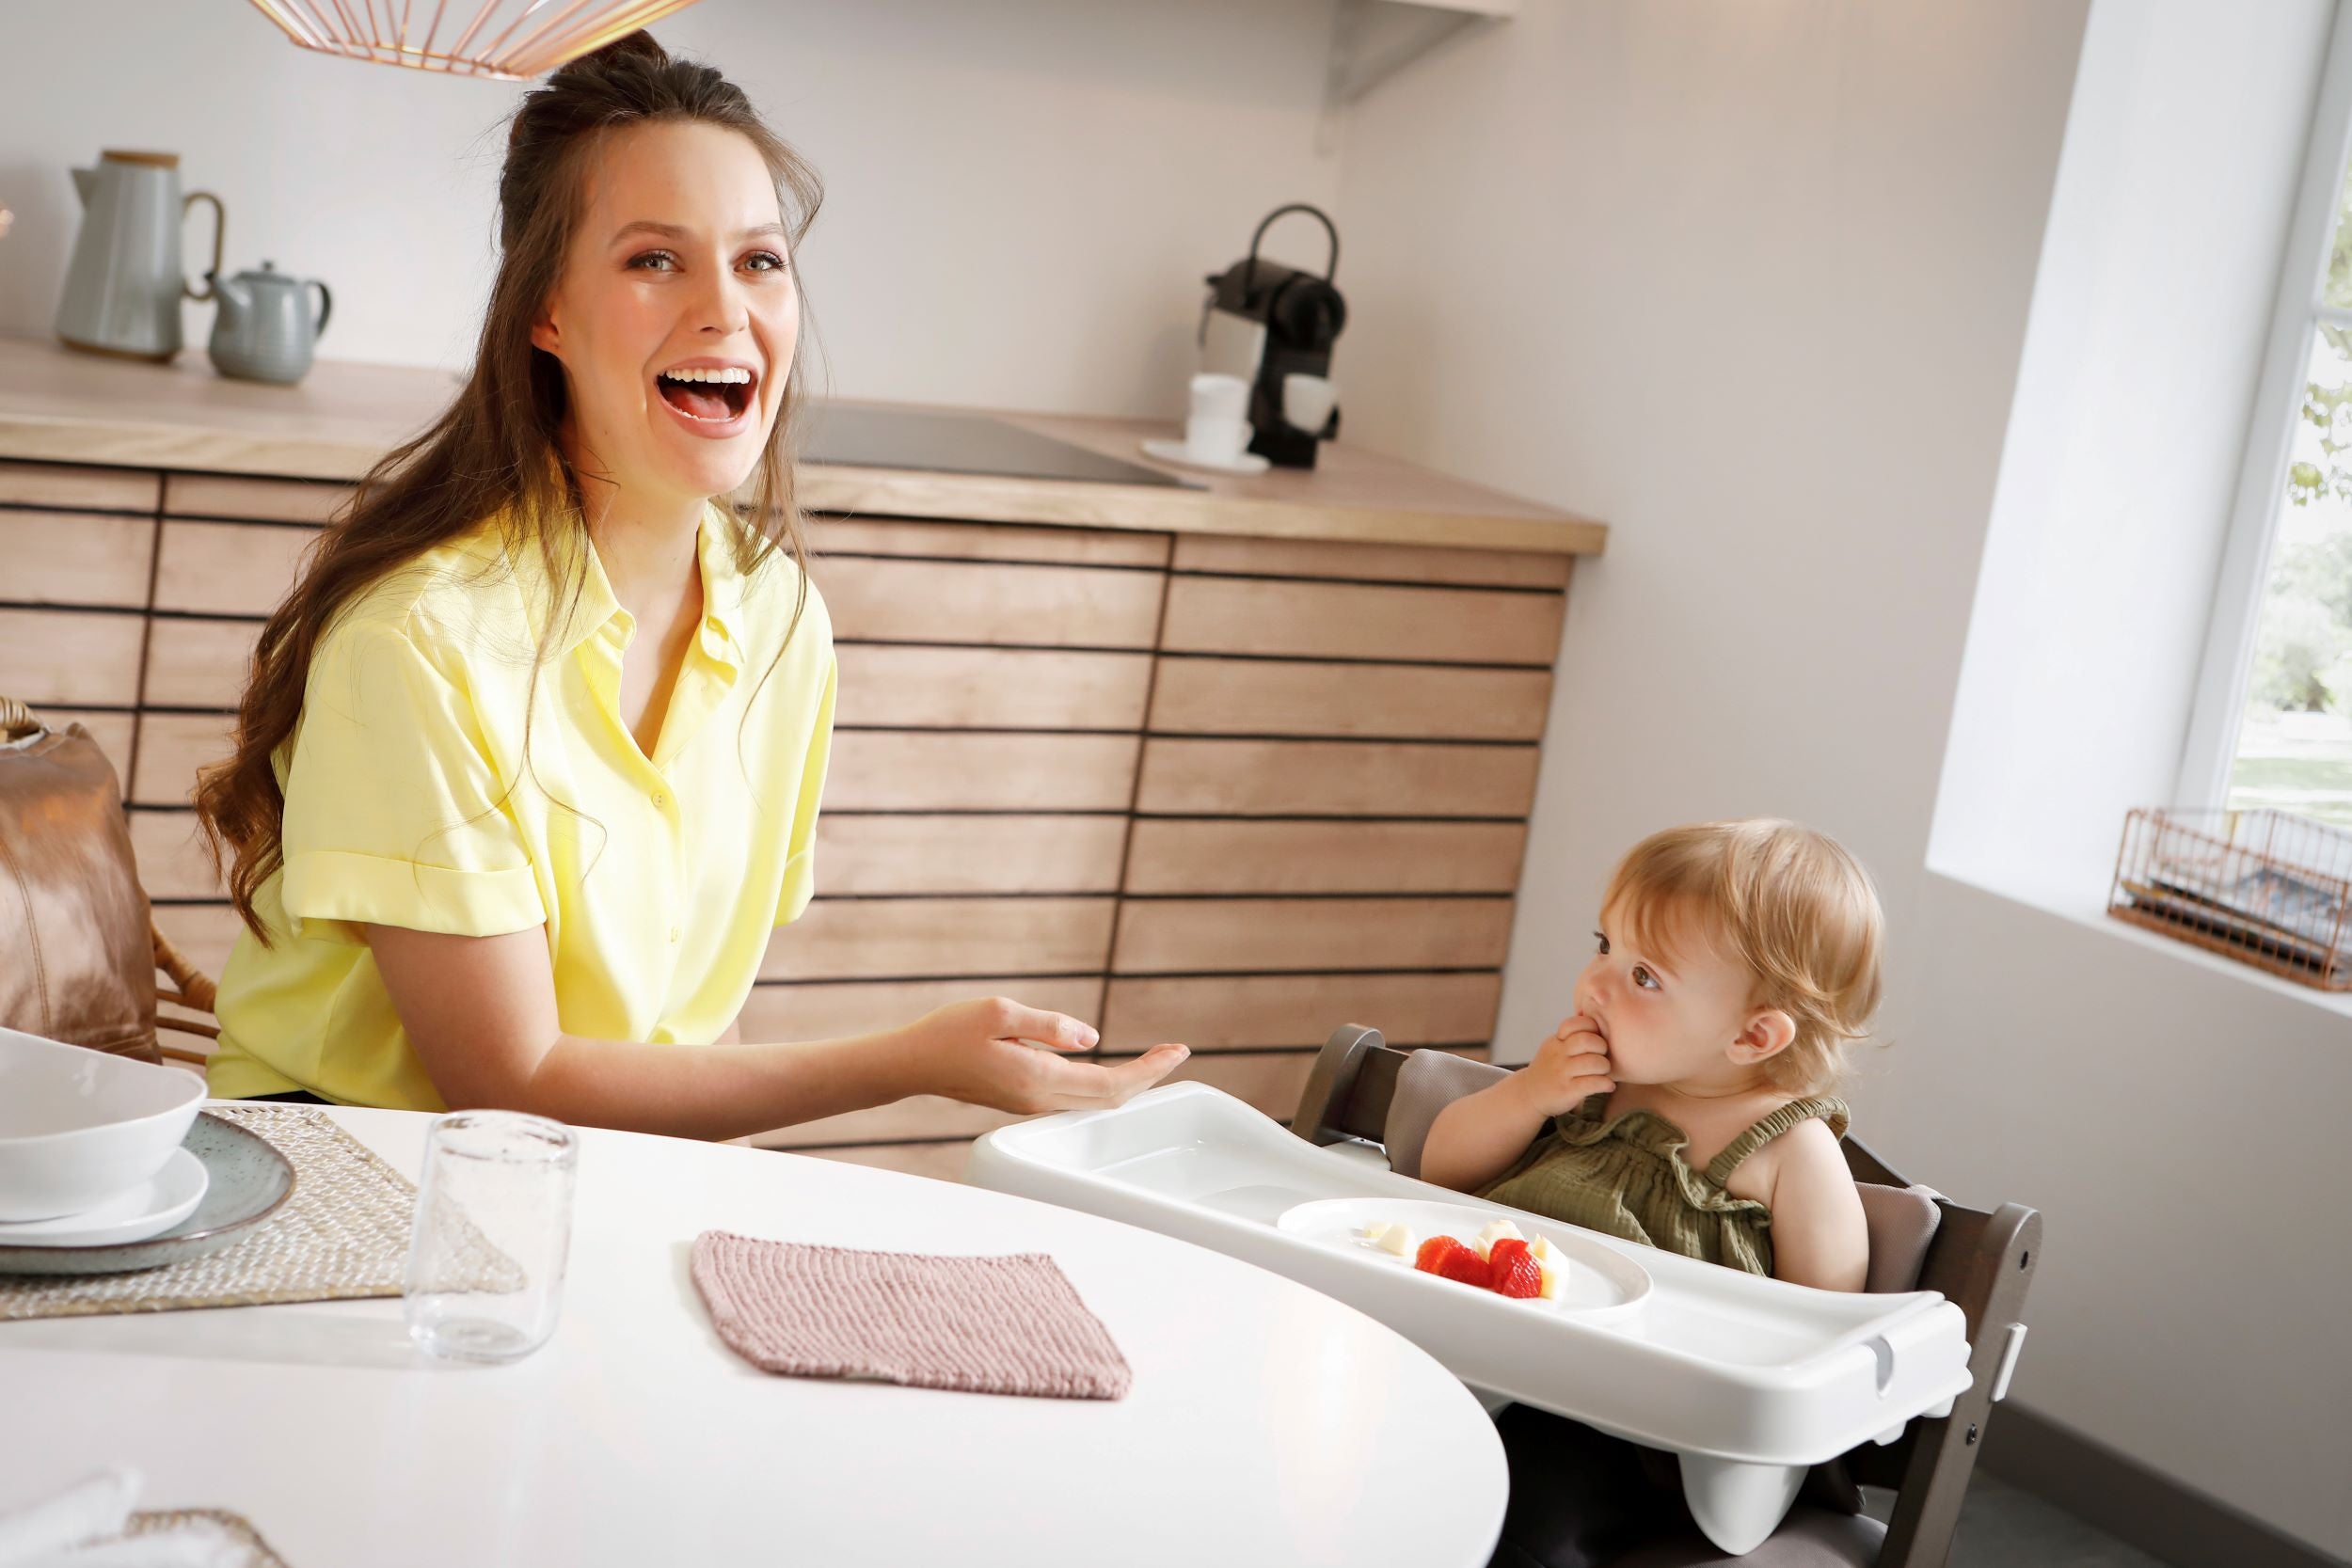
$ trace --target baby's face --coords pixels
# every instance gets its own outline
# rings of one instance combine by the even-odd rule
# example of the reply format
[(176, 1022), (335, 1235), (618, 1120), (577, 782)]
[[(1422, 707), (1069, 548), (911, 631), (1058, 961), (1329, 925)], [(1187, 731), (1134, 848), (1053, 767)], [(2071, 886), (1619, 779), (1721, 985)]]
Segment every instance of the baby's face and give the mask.
[(1720, 1078), (1736, 1071), (1729, 1051), (1755, 1014), (1753, 979), (1744, 967), (1719, 952), (1704, 921), (1672, 911), (1646, 924), (1660, 951), (1642, 951), (1626, 911), (1613, 906), (1603, 911), (1595, 955), (1573, 988), (1576, 1009), (1597, 1026), (1607, 1045), (1613, 1075), (1619, 1083), (1644, 1085)]

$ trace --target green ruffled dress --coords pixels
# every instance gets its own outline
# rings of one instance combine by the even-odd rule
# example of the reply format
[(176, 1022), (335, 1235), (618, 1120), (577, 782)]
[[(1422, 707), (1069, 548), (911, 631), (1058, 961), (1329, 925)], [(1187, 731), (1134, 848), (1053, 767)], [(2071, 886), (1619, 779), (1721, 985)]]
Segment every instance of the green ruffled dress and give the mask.
[(1701, 1172), (1687, 1163), (1688, 1135), (1670, 1119), (1645, 1108), (1606, 1116), (1607, 1095), (1597, 1095), (1553, 1120), (1512, 1167), (1474, 1195), (1606, 1234), (1762, 1275), (1773, 1273), (1768, 1205), (1730, 1195), (1724, 1184), (1738, 1165), (1759, 1148), (1805, 1120), (1820, 1117), (1842, 1139), (1851, 1117), (1844, 1101), (1832, 1097), (1802, 1097), (1767, 1115), (1734, 1138)]

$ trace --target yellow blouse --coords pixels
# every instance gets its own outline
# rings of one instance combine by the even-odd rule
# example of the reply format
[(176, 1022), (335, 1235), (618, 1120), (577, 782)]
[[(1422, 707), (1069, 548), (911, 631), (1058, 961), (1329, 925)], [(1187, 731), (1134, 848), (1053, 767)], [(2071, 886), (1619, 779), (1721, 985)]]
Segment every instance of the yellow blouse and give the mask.
[(686, 655), (650, 758), (619, 715), (622, 656), (636, 629), (590, 546), (580, 593), (534, 682), (534, 652), (557, 595), (536, 547), (509, 553), (492, 518), (375, 584), (335, 619), (315, 650), (297, 728), (276, 760), (284, 797), (283, 865), (256, 893), (273, 947), (242, 931), (219, 983), (220, 1042), (208, 1074), (215, 1097), (308, 1090), (337, 1102), (425, 1110), (444, 1105), (408, 1043), (358, 924), (479, 936), (545, 927), (561, 1024), (568, 1035), (643, 1042), (708, 1042), (726, 1029), (748, 995), (774, 928), (798, 917), (813, 894), (813, 838), (829, 752), (836, 676), (829, 616), (813, 586), (787, 642), (801, 574), (781, 551), (745, 577), (729, 544), (738, 522), (713, 504), (698, 534), (705, 618)]

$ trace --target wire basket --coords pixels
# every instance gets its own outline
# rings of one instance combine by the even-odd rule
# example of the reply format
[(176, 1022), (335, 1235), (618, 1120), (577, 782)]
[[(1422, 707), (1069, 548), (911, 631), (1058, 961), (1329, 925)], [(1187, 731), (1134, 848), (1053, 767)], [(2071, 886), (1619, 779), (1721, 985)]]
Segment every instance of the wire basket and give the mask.
[(2352, 831), (2271, 809), (2140, 809), (2127, 814), (2107, 913), (2315, 988), (2352, 990)]

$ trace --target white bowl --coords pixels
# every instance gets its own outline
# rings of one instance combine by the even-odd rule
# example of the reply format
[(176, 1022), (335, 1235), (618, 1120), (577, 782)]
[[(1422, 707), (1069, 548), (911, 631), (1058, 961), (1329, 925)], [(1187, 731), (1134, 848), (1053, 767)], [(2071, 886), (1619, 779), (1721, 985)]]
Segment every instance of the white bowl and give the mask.
[(0, 1222), (38, 1220), (80, 1212), (155, 1176), (182, 1143), (206, 1092), (203, 1079), (189, 1073), (0, 1028)]

